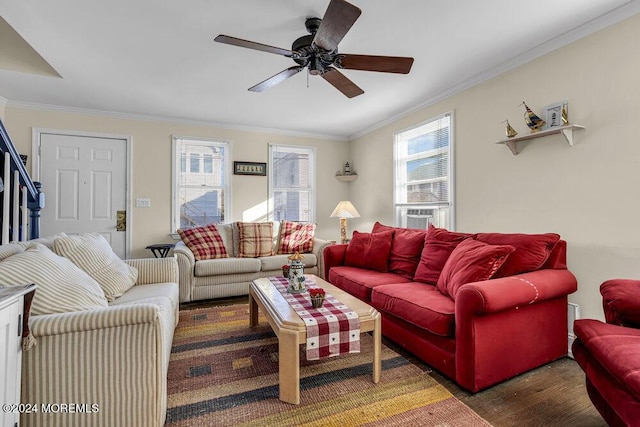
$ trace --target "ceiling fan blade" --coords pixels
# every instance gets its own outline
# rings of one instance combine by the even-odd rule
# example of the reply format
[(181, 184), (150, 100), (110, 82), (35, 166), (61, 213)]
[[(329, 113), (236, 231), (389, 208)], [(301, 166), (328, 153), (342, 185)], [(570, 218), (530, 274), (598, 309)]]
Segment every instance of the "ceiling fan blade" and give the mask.
[(414, 59), (410, 57), (376, 56), (368, 55), (339, 54), (334, 64), (341, 68), (368, 71), (407, 74), (410, 72)]
[(330, 67), (322, 74), (323, 78), (346, 96), (350, 98), (360, 95), (364, 93), (364, 91), (344, 75), (334, 68)]
[(304, 69), (304, 67), (300, 66), (293, 66), (263, 81), (248, 89), (250, 91), (257, 92), (261, 92), (278, 84), (291, 77)]
[(221, 43), (242, 47), (261, 51), (290, 57), (294, 54), (291, 50), (275, 47), (259, 43), (241, 39), (225, 35), (218, 35), (214, 40)]
[(335, 50), (339, 43), (349, 30), (361, 14), (361, 10), (357, 7), (343, 0), (331, 0), (316, 34), (313, 41), (317, 46), (327, 51), (331, 51)]

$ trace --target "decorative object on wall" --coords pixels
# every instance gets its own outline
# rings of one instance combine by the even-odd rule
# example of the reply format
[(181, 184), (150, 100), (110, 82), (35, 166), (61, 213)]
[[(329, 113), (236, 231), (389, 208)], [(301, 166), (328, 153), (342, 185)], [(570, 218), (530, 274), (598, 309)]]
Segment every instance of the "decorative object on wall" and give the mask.
[(561, 101), (544, 107), (545, 117), (547, 125), (546, 126), (547, 129), (556, 127), (565, 126), (569, 124), (568, 119), (568, 101)]
[(351, 167), (349, 162), (346, 162), (344, 168), (344, 175), (351, 175)]
[(505, 144), (511, 151), (513, 155), (518, 155), (518, 150), (517, 143), (522, 141), (533, 140), (556, 134), (562, 134), (569, 145), (573, 147), (573, 135), (574, 131), (586, 129), (584, 126), (576, 125), (568, 125), (566, 126), (562, 126), (546, 129), (539, 132), (518, 137), (508, 138), (496, 142), (496, 144)]
[(501, 123), (506, 123), (505, 133), (508, 138), (510, 138), (515, 137), (518, 133), (509, 123), (508, 119), (507, 119)]
[(234, 174), (239, 175), (249, 175), (266, 176), (267, 170), (267, 163), (252, 162), (234, 161)]
[(525, 108), (525, 112), (524, 116), (525, 122), (530, 129), (532, 134), (540, 130), (545, 125), (545, 121), (538, 116), (529, 108), (527, 104), (523, 100), (522, 104)]
[(346, 181), (354, 181), (356, 180), (358, 176), (356, 172), (351, 170), (351, 164), (348, 162), (346, 162), (343, 171), (337, 171), (335, 175), (337, 180), (345, 182)]
[(360, 217), (359, 213), (350, 201), (340, 201), (330, 216), (331, 217), (336, 217), (340, 218), (340, 231), (341, 243), (344, 244), (348, 243), (347, 234), (347, 218), (355, 218)]

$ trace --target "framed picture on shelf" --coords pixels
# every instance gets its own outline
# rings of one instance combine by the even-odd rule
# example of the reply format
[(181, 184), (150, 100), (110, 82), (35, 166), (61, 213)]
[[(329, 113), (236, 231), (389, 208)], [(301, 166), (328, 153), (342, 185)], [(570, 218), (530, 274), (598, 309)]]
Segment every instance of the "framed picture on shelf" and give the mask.
[(266, 176), (267, 168), (267, 163), (253, 162), (234, 161), (234, 174), (239, 175), (249, 175)]
[(546, 122), (545, 129), (548, 129), (556, 127), (566, 126), (568, 123), (568, 101), (561, 101), (556, 103), (548, 105), (544, 108), (544, 119)]

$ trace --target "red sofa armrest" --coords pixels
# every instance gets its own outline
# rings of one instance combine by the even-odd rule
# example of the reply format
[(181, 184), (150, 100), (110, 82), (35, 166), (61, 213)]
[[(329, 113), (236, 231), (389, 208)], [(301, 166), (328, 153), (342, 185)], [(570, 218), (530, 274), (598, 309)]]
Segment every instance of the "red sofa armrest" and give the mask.
[(547, 269), (522, 274), (463, 285), (456, 296), (456, 321), (462, 313), (485, 314), (503, 311), (522, 306), (567, 295), (577, 290), (577, 281), (574, 275), (567, 270), (555, 270)]
[(640, 280), (626, 279), (614, 279), (603, 282), (600, 288), (600, 292), (603, 298), (603, 307), (607, 323), (638, 328), (640, 328)]
[(567, 354), (567, 295), (577, 290), (577, 282), (573, 274), (566, 270), (545, 269), (523, 274), (463, 285), (456, 296), (455, 304), (456, 372), (456, 382), (473, 393), (489, 386), (563, 356)]
[(328, 280), (329, 276), (329, 272), (330, 268), (336, 266), (340, 266), (344, 264), (345, 256), (346, 252), (347, 244), (335, 244), (326, 247), (323, 252), (324, 262), (324, 269), (325, 279)]

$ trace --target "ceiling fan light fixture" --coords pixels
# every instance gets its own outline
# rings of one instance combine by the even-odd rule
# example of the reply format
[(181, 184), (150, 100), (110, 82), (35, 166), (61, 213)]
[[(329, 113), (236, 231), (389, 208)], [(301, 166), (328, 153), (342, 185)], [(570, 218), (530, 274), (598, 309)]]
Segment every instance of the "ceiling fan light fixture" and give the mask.
[(250, 91), (259, 92), (276, 85), (306, 68), (309, 75), (320, 75), (324, 79), (349, 98), (363, 94), (363, 90), (335, 68), (378, 72), (407, 74), (410, 70), (414, 58), (368, 55), (338, 54), (338, 44), (343, 38), (361, 14), (360, 9), (344, 0), (331, 0), (322, 18), (312, 17), (305, 19), (305, 25), (309, 34), (298, 38), (293, 42), (291, 50), (283, 49), (263, 44), (224, 35), (220, 35), (215, 38), (216, 42), (228, 44), (280, 55), (291, 58), (297, 65), (289, 68), (250, 88)]
[(323, 67), (321, 62), (317, 56), (312, 56), (309, 63), (308, 67), (309, 71), (309, 74), (314, 75), (322, 75), (323, 73)]

